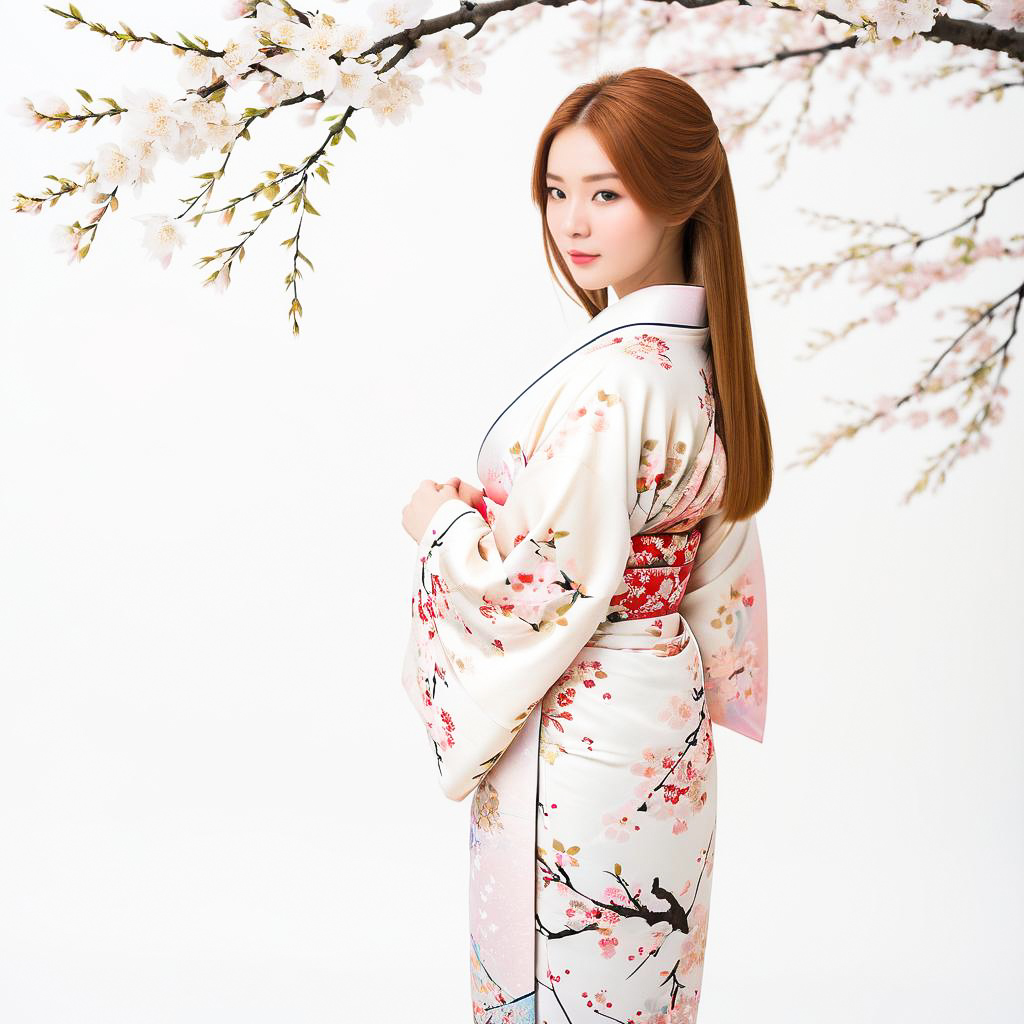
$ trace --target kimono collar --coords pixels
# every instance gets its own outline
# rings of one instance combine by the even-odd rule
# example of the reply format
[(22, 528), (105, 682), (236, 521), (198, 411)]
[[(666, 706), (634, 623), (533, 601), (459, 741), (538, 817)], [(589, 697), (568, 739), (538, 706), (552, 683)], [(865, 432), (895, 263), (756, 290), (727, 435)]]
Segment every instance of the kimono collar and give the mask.
[(490, 451), (500, 447), (509, 440), (495, 437), (495, 429), (499, 423), (528, 392), (550, 373), (605, 335), (633, 326), (673, 327), (685, 338), (691, 338), (706, 348), (710, 330), (706, 325), (706, 297), (704, 287), (696, 285), (662, 284), (642, 287), (631, 292), (609, 305), (577, 329), (570, 351), (542, 373), (512, 400), (497, 417), (485, 433), (477, 454), (477, 474), (483, 474), (485, 448), (491, 440)]
[(623, 327), (641, 324), (678, 327), (703, 330), (707, 325), (705, 288), (698, 285), (662, 284), (645, 286), (628, 293), (599, 312), (588, 323), (588, 332), (592, 337)]

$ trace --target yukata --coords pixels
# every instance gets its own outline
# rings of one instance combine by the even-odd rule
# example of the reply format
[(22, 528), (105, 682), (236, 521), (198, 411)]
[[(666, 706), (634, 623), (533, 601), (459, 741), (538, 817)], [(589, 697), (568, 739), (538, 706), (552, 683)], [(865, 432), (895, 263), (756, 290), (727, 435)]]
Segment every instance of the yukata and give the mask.
[(439, 505), (419, 541), (402, 684), (427, 729), (427, 752), (443, 793), (457, 802), (470, 794), (469, 950), (473, 1024), (577, 1024), (612, 1021), (645, 1024), (687, 1024), (696, 1020), (707, 938), (715, 846), (717, 767), (712, 723), (762, 741), (766, 706), (767, 638), (764, 574), (755, 518), (729, 524), (721, 516), (727, 458), (715, 425), (712, 354), (703, 287), (654, 284), (629, 293), (587, 322), (559, 360), (534, 379), (500, 414), (482, 440), (476, 468), (485, 494), (475, 507), (453, 497)]

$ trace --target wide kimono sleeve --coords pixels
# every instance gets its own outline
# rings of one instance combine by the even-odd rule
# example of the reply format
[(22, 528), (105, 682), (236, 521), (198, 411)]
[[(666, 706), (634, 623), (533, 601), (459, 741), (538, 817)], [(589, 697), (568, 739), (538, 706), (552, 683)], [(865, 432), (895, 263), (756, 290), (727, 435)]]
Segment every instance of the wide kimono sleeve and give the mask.
[(573, 378), (531, 428), (536, 448), (514, 479), (505, 503), (496, 507), (491, 524), (476, 509), (454, 498), (438, 506), (419, 543), (411, 630), (402, 673), (403, 687), (425, 724), (443, 793), (455, 801), (470, 793), (508, 747), (532, 710), (575, 658), (606, 617), (631, 551), (631, 518), (636, 504), (636, 468), (642, 459), (645, 423), (651, 415), (665, 416), (642, 369), (621, 356)]
[(738, 522), (726, 522), (719, 511), (700, 523), (701, 539), (680, 610), (690, 626), (700, 648), (705, 674), (705, 695), (712, 722), (762, 743), (765, 729), (768, 655), (765, 574), (755, 516)]

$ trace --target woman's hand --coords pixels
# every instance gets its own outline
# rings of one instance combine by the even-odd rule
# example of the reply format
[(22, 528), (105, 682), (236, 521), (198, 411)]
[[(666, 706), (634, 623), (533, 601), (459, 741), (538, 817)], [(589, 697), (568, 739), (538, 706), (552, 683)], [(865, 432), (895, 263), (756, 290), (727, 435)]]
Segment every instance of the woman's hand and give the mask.
[(403, 527), (418, 544), (426, 529), (427, 525), (439, 506), (449, 499), (462, 499), (459, 489), (461, 482), (457, 477), (453, 477), (444, 485), (428, 479), (421, 481), (409, 503), (403, 508), (402, 519)]
[(473, 507), (478, 506), (484, 494), (483, 490), (474, 487), (463, 481), (457, 476), (452, 476), (443, 485), (431, 480), (423, 480), (415, 492), (411, 501), (403, 510), (402, 522), (407, 533), (418, 543), (435, 511), (443, 502), (452, 498), (456, 498)]
[(457, 486), (459, 498), (466, 503), (475, 507), (478, 506), (484, 494), (483, 490), (476, 488), (461, 480), (457, 477), (453, 477), (447, 483)]

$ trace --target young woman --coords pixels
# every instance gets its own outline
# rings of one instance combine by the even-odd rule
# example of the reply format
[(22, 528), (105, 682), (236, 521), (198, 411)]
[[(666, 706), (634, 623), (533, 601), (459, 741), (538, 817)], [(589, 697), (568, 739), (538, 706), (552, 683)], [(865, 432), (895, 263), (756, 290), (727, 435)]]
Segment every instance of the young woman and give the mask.
[(403, 524), (419, 547), (403, 685), (426, 726), (443, 793), (452, 799), (472, 798), (470, 916), (473, 1011), (475, 1024), (578, 1024), (596, 1019), (661, 1024), (695, 1022), (700, 995), (714, 859), (717, 777), (712, 721), (761, 742), (764, 732), (767, 658), (764, 572), (754, 516), (767, 500), (772, 476), (771, 438), (755, 368), (740, 240), (727, 160), (709, 109), (689, 84), (658, 69), (636, 68), (578, 87), (556, 110), (538, 142), (533, 184), (549, 267), (562, 275), (592, 318), (559, 358), (502, 411), (482, 441), (477, 464), (482, 490), (458, 480), (422, 482), (403, 512)]

